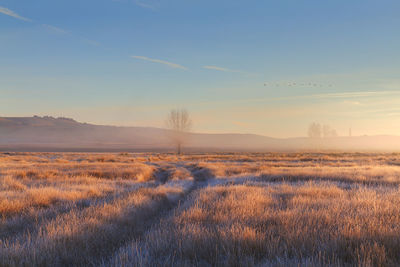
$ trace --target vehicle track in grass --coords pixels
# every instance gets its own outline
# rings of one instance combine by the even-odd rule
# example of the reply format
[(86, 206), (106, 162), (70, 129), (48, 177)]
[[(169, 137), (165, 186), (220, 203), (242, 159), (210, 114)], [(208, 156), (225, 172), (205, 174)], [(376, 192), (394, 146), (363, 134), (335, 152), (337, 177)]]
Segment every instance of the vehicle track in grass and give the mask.
[[(103, 199), (87, 205), (77, 203), (63, 210), (61, 208), (36, 221), (21, 232), (17, 232), (12, 236), (0, 242), (0, 261), (6, 266), (23, 266), (28, 263), (35, 266), (97, 266), (106, 259), (113, 255), (120, 247), (131, 241), (139, 238), (149, 229), (158, 223), (185, 200), (188, 194), (198, 187), (196, 179), (170, 180), (168, 168), (161, 167), (156, 171), (154, 184), (145, 188), (141, 187), (136, 190), (108, 198)], [(116, 213), (110, 216), (107, 211)]]
[[(181, 204), (187, 201), (189, 196), (195, 191), (200, 190), (208, 185), (207, 180), (214, 177), (212, 175), (208, 176), (211, 173), (208, 169), (191, 164), (175, 164), (172, 166), (169, 163), (169, 167), (161, 166), (157, 164), (160, 169), (158, 173), (164, 182), (159, 186), (170, 187), (174, 187), (181, 186), (183, 188), (183, 194), (176, 198), (167, 196), (171, 204), (165, 209), (144, 223), (144, 230), (139, 234), (135, 235), (129, 240), (127, 240), (117, 248), (107, 255), (104, 256), (100, 261), (91, 263), (92, 266), (97, 266), (100, 264), (103, 266), (107, 266), (112, 257), (122, 248), (133, 242), (136, 242), (144, 238), (147, 232), (156, 227), (161, 223), (175, 214), (178, 209), (180, 209)], [(192, 177), (186, 177), (189, 179), (175, 180), (170, 180), (170, 171), (167, 169), (172, 167), (185, 167), (190, 172)], [(163, 175), (168, 175), (166, 179)]]
[[(158, 165), (154, 175), (155, 181), (151, 185), (117, 195), (97, 201), (93, 203), (77, 205), (63, 211), (54, 213), (37, 221), (24, 232), (15, 234), (14, 238), (8, 240), (9, 244), (21, 244), (26, 237), (25, 233), (30, 231), (31, 244), (24, 244), (27, 250), (42, 249), (51, 253), (40, 259), (31, 259), (39, 265), (48, 266), (85, 266), (89, 265), (96, 266), (107, 261), (114, 253), (127, 244), (143, 238), (149, 230), (155, 227), (175, 213), (183, 202), (184, 204), (191, 193), (208, 186), (213, 186), (216, 179), (211, 170), (194, 164), (170, 164)], [(93, 232), (89, 233), (83, 241), (79, 234), (71, 240), (65, 238), (62, 234), (48, 244), (41, 245), (35, 241), (41, 235), (46, 236), (46, 225), (56, 225), (61, 218), (68, 220), (83, 218), (95, 213), (95, 209), (108, 205), (112, 208), (114, 204), (134, 196), (140, 190), (148, 190), (149, 195), (152, 195), (151, 190), (166, 190), (160, 195), (151, 196), (152, 204), (136, 207), (129, 205), (123, 208), (123, 215), (119, 218), (105, 219)], [(186, 168), (192, 176), (187, 179), (177, 180), (171, 179), (171, 170), (177, 167)], [(76, 257), (71, 258), (69, 253), (63, 252), (64, 247), (71, 247)], [(119, 236), (113, 229), (123, 229), (125, 234)], [(82, 249), (74, 248), (74, 244), (87, 244)], [(29, 259), (33, 257), (29, 252), (22, 250), (22, 254), (28, 253), (24, 256)], [(11, 265), (21, 266), (18, 261)], [(140, 219), (136, 223), (128, 221)], [(104, 237), (98, 241), (99, 235)], [(74, 217), (70, 218), (72, 212)]]

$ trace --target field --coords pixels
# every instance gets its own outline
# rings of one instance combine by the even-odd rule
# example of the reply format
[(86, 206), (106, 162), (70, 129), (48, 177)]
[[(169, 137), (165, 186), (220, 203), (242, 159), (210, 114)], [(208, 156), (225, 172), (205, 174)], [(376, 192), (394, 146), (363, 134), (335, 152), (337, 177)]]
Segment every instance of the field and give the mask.
[(132, 153), (108, 154), (58, 153), (1, 153), (0, 158), (0, 266), (400, 266), (400, 154), (330, 153), (198, 154), (187, 155)]

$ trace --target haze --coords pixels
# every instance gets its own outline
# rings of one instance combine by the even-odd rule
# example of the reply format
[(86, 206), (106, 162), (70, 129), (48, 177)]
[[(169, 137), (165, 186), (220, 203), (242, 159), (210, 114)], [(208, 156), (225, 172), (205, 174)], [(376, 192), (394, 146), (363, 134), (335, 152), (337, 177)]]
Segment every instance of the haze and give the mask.
[(124, 0), (52, 1), (48, 0), (22, 1), (2, 0), (0, 4), (0, 114), (4, 117), (43, 115), (70, 117), (82, 122), (107, 125), (163, 127), (166, 113), (172, 108), (185, 106), (190, 112), (194, 123), (193, 131), (212, 133), (251, 133), (274, 137), (291, 137), (306, 136), (309, 123), (316, 122), (330, 125), (342, 136), (347, 136), (351, 127), (353, 135), (399, 135), (400, 131), (400, 55), (399, 51), (400, 43), (400, 2), (395, 0), (317, 1), (166, 1)]

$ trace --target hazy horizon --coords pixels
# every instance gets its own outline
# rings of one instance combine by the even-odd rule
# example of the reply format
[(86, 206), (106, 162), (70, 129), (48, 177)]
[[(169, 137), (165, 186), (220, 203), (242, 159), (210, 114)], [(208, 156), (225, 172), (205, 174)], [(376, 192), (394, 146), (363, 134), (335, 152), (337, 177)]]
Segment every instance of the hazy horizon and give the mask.
[(249, 133), (281, 138), (306, 136), (309, 124), (313, 122), (330, 125), (341, 136), (347, 136), (351, 127), (353, 136), (372, 135), (400, 135), (400, 53), (399, 16), (400, 2), (394, 0), (374, 1), (337, 1), (333, 2), (309, 1), (267, 1), (251, 3), (247, 1), (203, 1), (199, 3), (176, 0), (150, 0), (52, 1), (48, 0), (28, 1), (3, 0), (0, 4), (0, 94), (0, 116), (9, 117), (44, 115), (69, 117), (81, 122), (105, 125), (163, 127), (167, 113), (171, 108), (184, 107), (190, 112), (193, 122), (193, 131), (201, 133)]
[[(49, 115), (45, 115), (41, 116), (34, 114), (36, 115), (18, 116), (12, 117), (0, 116), (0, 119), (5, 118), (33, 118), (37, 117), (43, 119), (49, 118), (52, 119), (65, 119), (72, 120), (80, 124), (87, 124), (96, 126), (119, 127), (127, 127), (127, 128), (131, 127), (136, 128), (134, 127), (145, 128), (153, 128), (169, 130), (167, 129), (169, 128), (164, 125), (159, 126), (133, 125), (104, 124), (100, 124), (87, 121), (79, 121), (74, 118), (66, 117), (60, 117)], [(311, 138), (308, 136), (307, 129), (310, 125), (306, 125), (303, 135), (283, 137), (275, 136), (271, 136), (249, 132), (220, 132), (214, 131), (216, 132), (208, 131), (210, 132), (204, 131), (190, 131), (190, 133), (195, 134), (216, 134), (227, 135), (231, 134), (256, 135), (273, 138), (280, 139), (303, 138)], [(349, 135), (349, 128), (348, 132), (343, 134), (337, 132), (337, 136), (331, 136), (334, 137), (356, 137), (371, 136), (369, 137), (378, 136), (389, 136), (400, 137), (400, 134), (378, 134), (366, 135), (368, 134), (354, 135), (353, 133), (353, 129), (351, 129), (351, 135)], [(322, 128), (325, 124), (320, 124)], [(328, 138), (322, 136), (320, 138)]]

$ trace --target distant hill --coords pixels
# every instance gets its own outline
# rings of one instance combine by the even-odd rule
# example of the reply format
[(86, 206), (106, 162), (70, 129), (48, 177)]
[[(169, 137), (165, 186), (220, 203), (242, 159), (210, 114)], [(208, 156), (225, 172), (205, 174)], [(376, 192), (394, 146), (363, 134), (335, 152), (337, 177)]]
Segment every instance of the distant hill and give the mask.
[[(134, 151), (169, 151), (173, 149), (168, 138), (168, 130), (159, 128), (147, 127), (127, 127), (105, 126), (81, 123), (69, 118), (35, 117), (0, 117), (0, 150), (5, 151)], [(341, 137), (325, 139), (296, 138), (280, 139), (251, 134), (211, 134), (191, 133), (186, 146), (186, 151), (257, 151), (261, 152), (270, 151), (289, 151), (322, 150), (373, 151), (400, 151), (400, 136), (373, 136), (351, 137)]]

